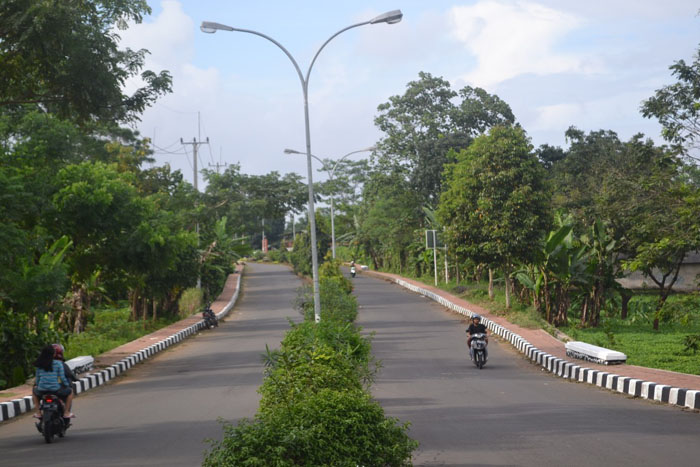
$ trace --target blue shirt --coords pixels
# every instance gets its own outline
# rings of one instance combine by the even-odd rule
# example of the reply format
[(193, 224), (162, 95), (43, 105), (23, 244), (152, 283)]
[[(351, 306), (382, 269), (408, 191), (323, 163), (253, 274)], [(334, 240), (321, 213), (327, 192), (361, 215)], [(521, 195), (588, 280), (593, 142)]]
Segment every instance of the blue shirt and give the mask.
[(59, 360), (53, 360), (52, 365), (52, 371), (47, 371), (41, 368), (37, 368), (35, 381), (38, 390), (45, 391), (53, 391), (57, 390), (62, 386), (66, 386), (68, 385), (64, 371), (62, 362)]

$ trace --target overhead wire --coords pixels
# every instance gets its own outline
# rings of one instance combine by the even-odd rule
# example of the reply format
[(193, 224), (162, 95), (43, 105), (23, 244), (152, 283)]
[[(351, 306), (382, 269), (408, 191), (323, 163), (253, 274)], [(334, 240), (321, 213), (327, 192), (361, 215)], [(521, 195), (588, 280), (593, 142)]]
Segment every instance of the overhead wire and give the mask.
[[(210, 157), (212, 164), (216, 164), (215, 163), (211, 149), (211, 145), (209, 144), (207, 144), (209, 151)], [(204, 133), (207, 134), (209, 134), (208, 133), (205, 126), (202, 122), (201, 115), (200, 116), (200, 121), (199, 119), (200, 124), (204, 130)]]

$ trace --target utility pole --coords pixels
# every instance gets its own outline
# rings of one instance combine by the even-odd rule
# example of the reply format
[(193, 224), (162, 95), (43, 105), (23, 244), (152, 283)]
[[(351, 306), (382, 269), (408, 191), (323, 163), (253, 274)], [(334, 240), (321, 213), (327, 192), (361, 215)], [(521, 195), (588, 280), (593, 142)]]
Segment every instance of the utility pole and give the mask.
[(226, 162), (222, 162), (222, 149), (220, 146), (220, 157), (219, 162), (213, 164), (209, 162), (209, 167), (215, 167), (216, 169), (217, 174), (221, 173), (220, 172), (220, 168), (223, 167), (227, 167), (228, 164)]
[(194, 174), (193, 179), (193, 184), (196, 191), (198, 191), (198, 150), (201, 145), (209, 145), (209, 139), (207, 136), (206, 141), (202, 142), (197, 140), (197, 138), (193, 138), (192, 142), (186, 142), (180, 137), (180, 141), (182, 145), (192, 145), (193, 149), (193, 170)]
[[(193, 184), (195, 191), (198, 191), (198, 147), (204, 144), (209, 144), (209, 138), (207, 137), (205, 142), (201, 142), (201, 127), (200, 114), (198, 111), (198, 129), (199, 141), (194, 137), (192, 142), (186, 142), (180, 137), (180, 141), (182, 145), (192, 145), (193, 149)], [(197, 222), (195, 226), (195, 231), (197, 235), (198, 243), (199, 248), (199, 223)], [(197, 289), (201, 288), (201, 276), (198, 276), (197, 281)]]
[(200, 112), (198, 112), (198, 132), (199, 142), (197, 138), (193, 138), (193, 142), (184, 142), (182, 137), (180, 141), (182, 145), (192, 145), (193, 149), (193, 167), (194, 175), (193, 179), (194, 181), (193, 185), (196, 191), (198, 191), (198, 150), (199, 146), (206, 144), (207, 146), (209, 143), (209, 138), (207, 137), (205, 142), (201, 142), (201, 123)]

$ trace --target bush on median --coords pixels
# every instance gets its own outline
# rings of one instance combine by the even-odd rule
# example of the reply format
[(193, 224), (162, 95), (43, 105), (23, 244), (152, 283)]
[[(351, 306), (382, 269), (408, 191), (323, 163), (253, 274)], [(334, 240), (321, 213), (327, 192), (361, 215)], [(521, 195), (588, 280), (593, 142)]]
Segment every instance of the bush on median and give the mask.
[(369, 338), (363, 336), (353, 322), (357, 314), (357, 303), (347, 288), (334, 274), (321, 276), (321, 323), (313, 323), (313, 303), (308, 298), (301, 303), (306, 320), (299, 324), (293, 324), (283, 340), (279, 350), (267, 351), (265, 380), (259, 390), (262, 396), (259, 409), (253, 420), (244, 420), (236, 426), (225, 423), (223, 441), (212, 441), (212, 450), (206, 454), (204, 466), (261, 466), (326, 465), (343, 466), (374, 465), (394, 466), (411, 465), (411, 454), (419, 444), (407, 435), (409, 424), (386, 416), (381, 406), (371, 398), (368, 390), (376, 371)]

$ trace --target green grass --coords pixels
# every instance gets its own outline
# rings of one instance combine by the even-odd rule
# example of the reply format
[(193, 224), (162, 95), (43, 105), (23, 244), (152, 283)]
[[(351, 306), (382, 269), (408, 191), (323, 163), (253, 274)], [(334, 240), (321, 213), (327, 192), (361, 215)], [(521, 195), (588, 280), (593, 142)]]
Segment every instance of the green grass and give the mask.
[(175, 321), (159, 319), (155, 321), (129, 321), (130, 311), (128, 307), (108, 308), (94, 310), (94, 317), (83, 333), (76, 335), (71, 335), (65, 347), (66, 351), (65, 357), (68, 359), (83, 355), (89, 355), (96, 356), (168, 325)]
[(623, 321), (618, 318), (607, 318), (602, 327), (581, 329), (573, 327), (562, 329), (574, 339), (622, 352), (628, 356), (628, 364), (692, 374), (700, 375), (700, 355), (686, 348), (684, 342), (686, 335), (700, 334), (700, 329), (696, 326), (689, 327), (678, 324), (661, 323), (659, 331), (654, 331), (651, 325), (646, 323), (632, 323)]

